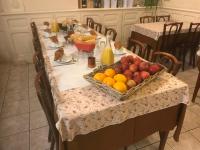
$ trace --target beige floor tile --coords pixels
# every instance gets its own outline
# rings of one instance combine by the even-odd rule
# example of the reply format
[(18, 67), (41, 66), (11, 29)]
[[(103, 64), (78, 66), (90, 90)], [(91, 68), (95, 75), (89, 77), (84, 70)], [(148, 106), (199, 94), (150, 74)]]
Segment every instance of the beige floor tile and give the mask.
[(35, 111), (30, 113), (30, 127), (31, 131), (33, 129), (35, 129), (46, 126), (48, 125), (46, 117), (43, 111), (44, 110), (39, 110), (41, 111)]
[(200, 105), (194, 104), (188, 107), (188, 109), (192, 112), (199, 116), (200, 116)]
[(196, 128), (198, 129), (195, 129), (188, 132), (191, 133), (194, 137), (198, 139), (199, 142), (200, 140), (200, 128)]
[(41, 110), (42, 110), (42, 108), (38, 99), (36, 97), (34, 100), (30, 100), (30, 112)]
[(200, 144), (197, 140), (197, 139), (192, 136), (189, 132), (188, 132), (181, 134), (180, 140), (179, 142), (175, 142), (172, 138), (169, 139), (167, 143), (168, 143), (170, 147), (171, 147), (175, 150), (200, 150)]
[(200, 126), (200, 117), (196, 115), (196, 114), (192, 112), (188, 109), (187, 110), (184, 121), (183, 126), (186, 131), (196, 128)]
[(19, 101), (7, 103), (4, 103), (3, 108), (2, 106), (2, 111), (0, 117), (2, 118), (14, 116), (22, 114), (29, 113), (29, 103), (26, 99), (26, 101)]
[(14, 116), (16, 117), (11, 117), (3, 119), (1, 119), (0, 124), (0, 137), (8, 136), (14, 134), (24, 132), (24, 131), (28, 131), (29, 129), (29, 114), (23, 114), (25, 115)]
[(25, 89), (25, 93), (24, 91), (20, 92), (17, 92), (12, 94), (10, 93), (6, 93), (5, 96), (5, 103), (7, 103), (19, 101), (28, 101), (28, 91), (27, 93)]
[[(159, 146), (159, 142), (154, 144), (153, 144), (149, 146), (139, 149), (137, 150), (158, 150)], [(173, 150), (166, 142), (165, 149), (166, 150)]]
[(4, 138), (0, 138), (0, 149), (3, 150), (29, 150), (29, 132), (24, 132), (22, 133), (21, 133), (9, 136)]
[[(132, 145), (128, 147), (128, 150), (136, 150), (137, 149), (135, 145)], [(122, 150), (124, 150), (123, 148)]]
[(48, 125), (47, 127), (43, 127), (35, 130), (31, 130), (30, 133), (30, 150), (44, 150), (49, 148), (50, 146), (50, 144), (48, 142), (48, 132), (49, 130)]
[(136, 143), (135, 144), (136, 148), (140, 148), (150, 145), (159, 141), (160, 139), (160, 138), (158, 133), (156, 133), (152, 134), (151, 136), (149, 136), (146, 138)]

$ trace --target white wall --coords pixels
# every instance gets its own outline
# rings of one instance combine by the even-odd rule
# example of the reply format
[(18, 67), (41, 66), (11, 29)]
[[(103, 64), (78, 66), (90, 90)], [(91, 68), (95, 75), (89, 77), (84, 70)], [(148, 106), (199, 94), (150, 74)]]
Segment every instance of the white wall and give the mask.
[[(24, 12), (41, 11), (53, 11), (64, 10), (77, 9), (78, 7), (78, 0), (0, 0), (0, 6), (2, 2), (2, 7), (4, 12)], [(1, 12), (1, 8), (0, 10)]]
[(168, 7), (175, 8), (186, 9), (200, 11), (200, 0), (162, 0), (163, 7)]

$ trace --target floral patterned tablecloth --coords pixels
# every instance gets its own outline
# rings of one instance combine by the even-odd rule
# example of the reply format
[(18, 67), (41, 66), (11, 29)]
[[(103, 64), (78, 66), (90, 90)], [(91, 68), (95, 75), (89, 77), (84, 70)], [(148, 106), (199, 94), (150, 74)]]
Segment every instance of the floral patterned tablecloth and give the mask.
[(63, 141), (72, 141), (76, 135), (86, 134), (100, 129), (108, 126), (122, 123), (127, 120), (134, 117), (142, 115), (159, 110), (163, 109), (183, 103), (188, 104), (189, 102), (189, 96), (188, 85), (183, 82), (179, 80), (175, 77), (167, 73), (163, 73), (159, 78), (153, 81), (139, 90), (128, 99), (124, 101), (120, 101), (104, 93), (92, 85), (88, 83), (89, 84), (81, 83), (83, 79), (82, 75), (76, 77), (72, 80), (81, 82), (73, 88), (69, 88), (67, 84), (63, 84), (64, 80), (66, 82), (70, 80), (66, 74), (71, 74), (73, 77), (73, 71), (64, 71), (72, 67), (71, 65), (55, 67), (52, 65), (53, 57), (49, 57), (52, 55), (52, 51), (45, 47), (45, 41), (41, 35), (41, 41), (43, 45), (44, 56), (45, 58), (46, 69), (51, 85), (57, 113), (59, 119), (56, 126), (60, 134)]
[[(156, 40), (160, 39), (158, 38), (163, 35), (163, 30), (165, 22), (155, 22), (153, 23), (148, 23), (140, 24), (136, 24), (132, 25), (131, 30), (151, 38)], [(181, 31), (181, 33), (185, 33), (188, 32), (190, 24), (191, 23), (185, 22), (184, 21)], [(172, 30), (173, 32), (173, 29)]]

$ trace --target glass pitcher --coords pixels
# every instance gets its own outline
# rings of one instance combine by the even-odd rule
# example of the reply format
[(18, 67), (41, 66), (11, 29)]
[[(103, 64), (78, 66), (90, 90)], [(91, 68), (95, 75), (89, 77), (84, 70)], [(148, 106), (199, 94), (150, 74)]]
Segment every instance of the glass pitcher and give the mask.
[(101, 57), (101, 64), (104, 65), (108, 65), (106, 66), (111, 65), (114, 63), (114, 55), (112, 50), (111, 45), (110, 43), (111, 39), (109, 35), (107, 35), (106, 40), (106, 45), (102, 52)]

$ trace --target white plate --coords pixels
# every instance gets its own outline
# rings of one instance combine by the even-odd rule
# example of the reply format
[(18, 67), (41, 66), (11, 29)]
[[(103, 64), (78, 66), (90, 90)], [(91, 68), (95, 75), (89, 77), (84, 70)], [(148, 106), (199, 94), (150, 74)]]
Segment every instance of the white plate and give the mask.
[(60, 62), (60, 60), (55, 61), (58, 63), (61, 64), (70, 63), (68, 62), (72, 61), (72, 55), (68, 55), (64, 54)]
[(58, 44), (54, 43), (53, 42), (49, 40), (47, 43), (48, 48), (53, 48), (51, 49), (59, 48), (63, 46), (63, 43), (59, 42)]
[(126, 52), (125, 48), (122, 47), (122, 48), (118, 50), (119, 49), (113, 49), (113, 54), (116, 55), (122, 55), (126, 54)]

